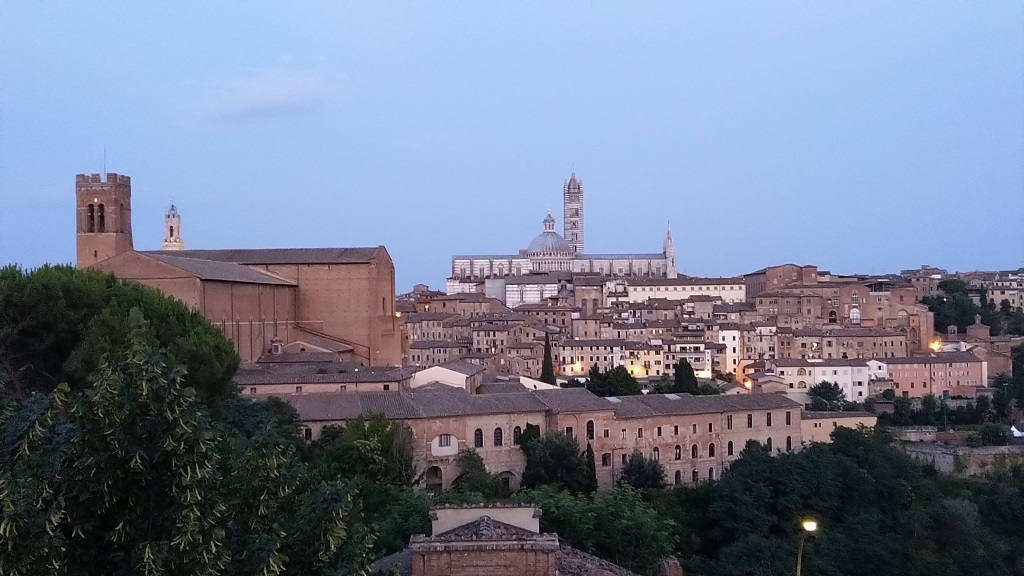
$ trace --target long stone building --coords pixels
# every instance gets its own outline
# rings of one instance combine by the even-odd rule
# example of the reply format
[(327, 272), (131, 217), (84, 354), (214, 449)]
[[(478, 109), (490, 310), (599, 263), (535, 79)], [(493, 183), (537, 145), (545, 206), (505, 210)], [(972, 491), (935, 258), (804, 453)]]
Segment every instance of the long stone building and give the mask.
[(99, 174), (76, 175), (77, 267), (97, 269), (149, 285), (185, 303), (222, 329), (235, 346), (243, 362), (254, 361), (267, 352), (275, 340), (300, 350), (340, 353), (365, 365), (396, 365), (401, 363), (401, 336), (395, 309), (395, 270), (390, 256), (384, 246), (349, 248), (204, 250), (185, 250), (181, 234), (181, 216), (173, 205), (165, 216), (166, 232), (162, 251), (135, 251), (131, 223), (131, 181), (128, 176), (109, 173), (105, 179)]
[(670, 230), (666, 233), (661, 252), (628, 254), (594, 254), (585, 252), (584, 233), (584, 192), (582, 181), (573, 173), (563, 186), (563, 225), (561, 235), (556, 230), (556, 220), (550, 213), (543, 219), (543, 229), (527, 246), (516, 254), (490, 255), (457, 255), (452, 258), (451, 273), (446, 285), (448, 294), (463, 292), (484, 292), (476, 287), (487, 280), (497, 280), (543, 272), (566, 272), (633, 277), (657, 277), (676, 278), (677, 270), (674, 244)]
[(541, 432), (558, 431), (576, 438), (581, 446), (591, 445), (595, 453), (598, 484), (604, 488), (614, 485), (628, 456), (636, 450), (663, 463), (669, 483), (686, 484), (718, 478), (751, 439), (764, 445), (774, 454), (801, 448), (801, 405), (781, 394), (752, 394), (705, 396), (665, 394), (602, 398), (583, 388), (535, 390), (511, 381), (494, 393), (482, 393), (440, 384), (409, 390), (361, 393), (343, 392), (281, 395), (294, 406), (313, 439), (327, 426), (338, 425), (358, 416), (379, 413), (407, 424), (412, 431), (414, 460), (423, 473), (428, 489), (448, 489), (460, 473), (455, 460), (460, 449), (471, 448), (481, 455), (489, 471), (498, 474), (509, 488), (518, 487), (525, 464), (519, 438), (528, 424), (540, 426)]

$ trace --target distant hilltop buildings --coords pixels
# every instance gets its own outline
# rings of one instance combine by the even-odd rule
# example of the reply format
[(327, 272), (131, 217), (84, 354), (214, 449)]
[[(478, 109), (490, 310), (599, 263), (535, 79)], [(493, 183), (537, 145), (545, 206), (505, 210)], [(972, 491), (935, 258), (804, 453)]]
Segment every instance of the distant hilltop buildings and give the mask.
[[(675, 249), (670, 229), (666, 233), (661, 252), (629, 254), (589, 254), (585, 251), (584, 200), (583, 182), (573, 172), (563, 186), (563, 222), (562, 235), (555, 230), (556, 221), (550, 213), (544, 218), (542, 231), (523, 249), (512, 255), (457, 255), (452, 257), (451, 274), (447, 281), (448, 294), (467, 292), (499, 292), (506, 280), (534, 273), (559, 272), (604, 275), (619, 277), (650, 277), (675, 278), (677, 274)], [(479, 289), (487, 284), (487, 289)]]

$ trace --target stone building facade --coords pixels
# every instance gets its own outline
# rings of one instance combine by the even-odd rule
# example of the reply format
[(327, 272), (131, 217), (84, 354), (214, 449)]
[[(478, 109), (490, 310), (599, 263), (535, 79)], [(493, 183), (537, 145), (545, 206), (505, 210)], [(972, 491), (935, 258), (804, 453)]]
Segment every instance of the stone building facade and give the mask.
[(595, 453), (598, 484), (603, 487), (613, 486), (630, 454), (636, 450), (663, 463), (669, 484), (693, 483), (718, 478), (751, 439), (760, 443), (776, 454), (801, 448), (801, 405), (780, 394), (749, 394), (705, 396), (682, 394), (653, 394), (603, 399), (583, 388), (532, 390), (520, 385), (516, 391), (475, 394), (449, 386), (395, 392), (298, 394), (282, 396), (295, 407), (311, 437), (317, 437), (325, 426), (338, 425), (357, 416), (378, 412), (407, 424), (412, 432), (414, 459), (430, 489), (448, 489), (460, 474), (455, 459), (460, 449), (471, 448), (481, 456), (489, 471), (498, 475), (511, 488), (518, 487), (526, 463), (519, 445), (522, 432), (531, 424), (539, 427), (541, 432), (556, 431), (575, 437), (582, 448), (590, 443)]
[(320, 339), (350, 346), (353, 359), (368, 365), (396, 365), (402, 363), (401, 334), (396, 320), (394, 263), (384, 246), (357, 248), (210, 250), (185, 250), (180, 240), (180, 217), (176, 209), (164, 216), (168, 227), (164, 245), (175, 250), (141, 252), (134, 249), (131, 224), (131, 180), (127, 176), (110, 173), (104, 178), (97, 174), (76, 176), (76, 219), (78, 267), (92, 268), (149, 285), (179, 300), (222, 329), (235, 346), (243, 362), (252, 362), (268, 351), (272, 340)]

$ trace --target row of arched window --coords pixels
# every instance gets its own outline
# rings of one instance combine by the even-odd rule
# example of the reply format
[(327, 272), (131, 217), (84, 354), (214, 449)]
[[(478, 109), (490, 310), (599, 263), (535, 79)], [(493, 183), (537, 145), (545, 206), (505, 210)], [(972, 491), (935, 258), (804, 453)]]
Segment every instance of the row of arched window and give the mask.
[[(504, 446), (504, 432), (502, 428), (496, 427), (493, 432), (492, 439), (492, 445), (496, 447)], [(484, 435), (483, 430), (478, 428), (474, 432), (474, 448), (482, 448), (484, 445)], [(521, 443), (522, 428), (518, 426), (513, 427), (512, 441), (512, 445), (517, 446)]]
[[(700, 480), (700, 475), (698, 470), (694, 469), (691, 474), (691, 481), (694, 483), (698, 483)], [(682, 484), (682, 472), (677, 470), (674, 476), (674, 484), (678, 485)], [(714, 480), (716, 475), (715, 468), (711, 467), (708, 471), (707, 480)]]

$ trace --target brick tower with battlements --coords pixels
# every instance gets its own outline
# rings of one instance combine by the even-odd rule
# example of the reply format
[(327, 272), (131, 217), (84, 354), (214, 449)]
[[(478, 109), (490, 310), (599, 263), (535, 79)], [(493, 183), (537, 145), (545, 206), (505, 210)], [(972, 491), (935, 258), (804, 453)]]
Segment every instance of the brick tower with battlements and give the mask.
[(133, 243), (131, 223), (131, 184), (129, 176), (112, 173), (107, 173), (105, 179), (99, 174), (76, 174), (76, 226), (77, 264), (78, 268), (85, 268), (108, 259), (119, 254), (133, 250)]

